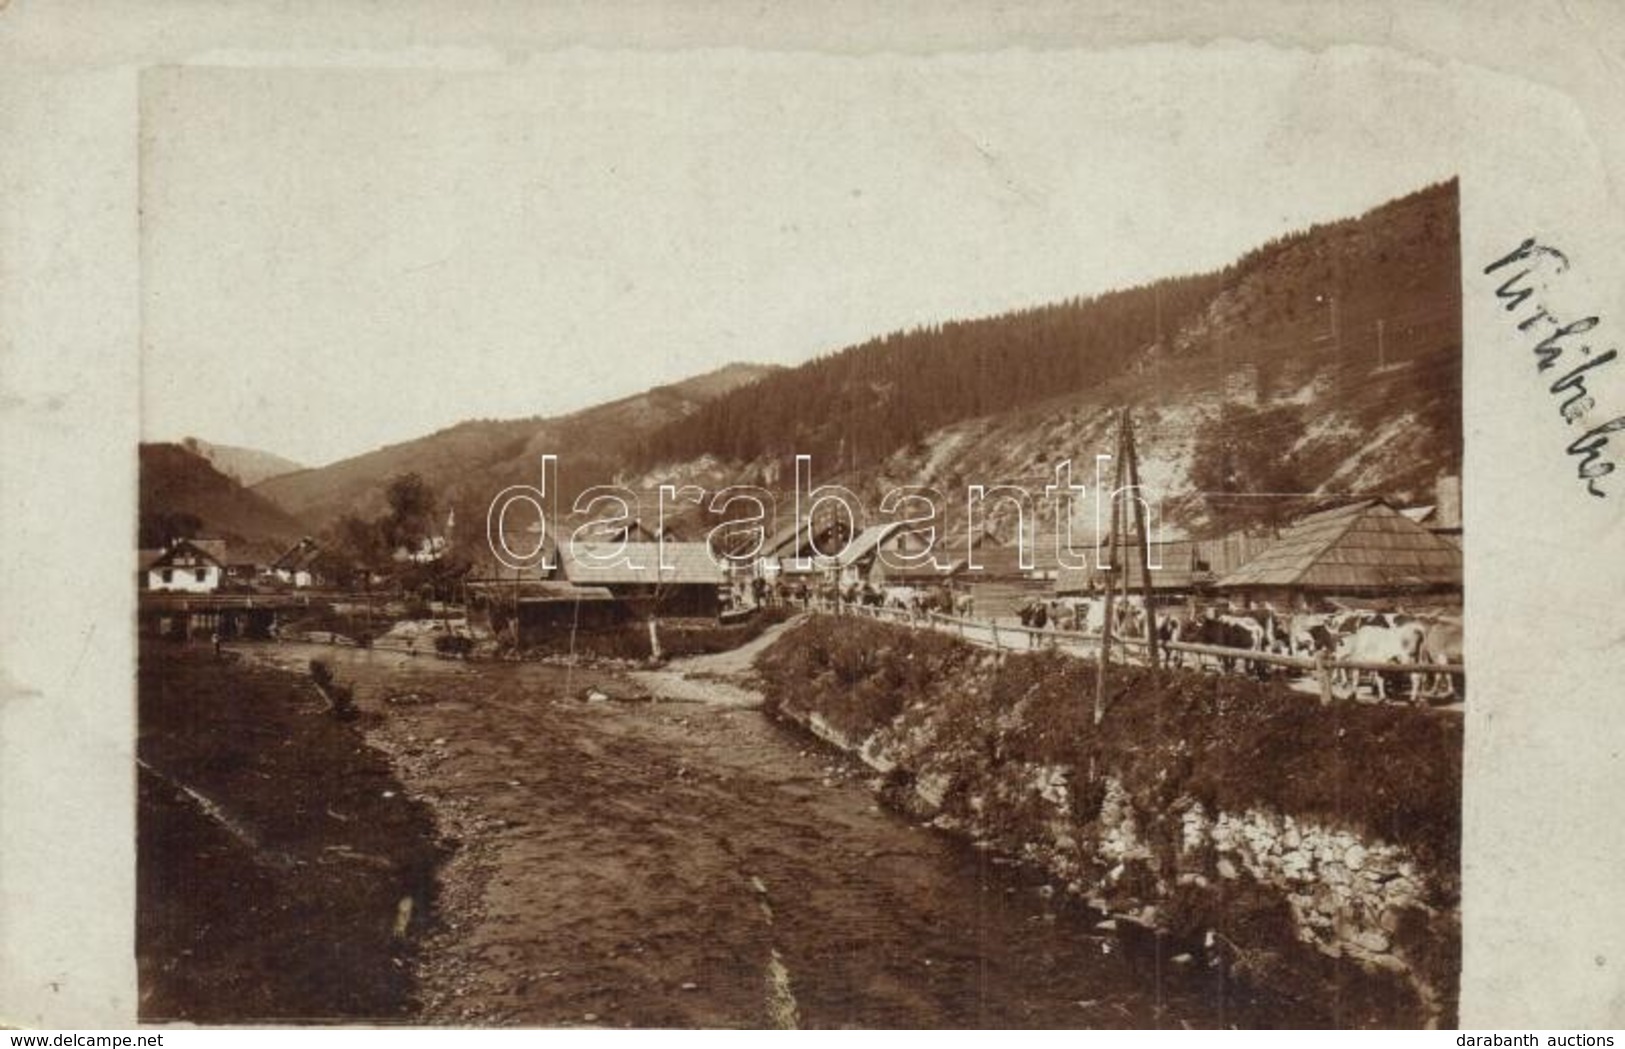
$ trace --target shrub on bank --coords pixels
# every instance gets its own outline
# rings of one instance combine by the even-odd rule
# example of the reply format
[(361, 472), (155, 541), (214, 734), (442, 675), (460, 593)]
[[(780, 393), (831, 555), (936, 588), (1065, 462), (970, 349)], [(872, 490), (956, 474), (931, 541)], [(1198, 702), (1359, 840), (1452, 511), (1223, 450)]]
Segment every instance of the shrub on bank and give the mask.
[(1106, 909), (1174, 936), (1246, 979), (1293, 995), (1367, 1001), (1394, 1023), (1449, 1024), (1459, 964), (1459, 824), (1462, 742), (1460, 718), (1410, 707), (1347, 703), (1327, 706), (1282, 684), (1187, 670), (1108, 667), (1104, 720), (1093, 722), (1097, 663), (1048, 650), (995, 654), (943, 634), (875, 622), (819, 617), (788, 631), (756, 663), (769, 711), (806, 725), (886, 771), (880, 789), (891, 804), (1041, 867)]
[(1459, 718), (1399, 705), (1340, 703), (1327, 706), (1282, 684), (1183, 669), (1161, 671), (1155, 687), (1146, 668), (1112, 665), (1107, 678), (1107, 706), (1101, 726), (1093, 723), (1096, 664), (1052, 651), (992, 653), (941, 633), (876, 622), (816, 617), (781, 637), (756, 663), (770, 708), (788, 703), (819, 715), (856, 742), (882, 731), (897, 737), (929, 730), (939, 764), (942, 753), (975, 752), (998, 764), (1024, 763), (1086, 770), (1092, 757), (1101, 771), (1117, 776), (1135, 798), (1161, 808), (1184, 796), (1214, 811), (1243, 811), (1254, 806), (1342, 825), (1411, 849), (1441, 872), (1459, 868), (1462, 730)]

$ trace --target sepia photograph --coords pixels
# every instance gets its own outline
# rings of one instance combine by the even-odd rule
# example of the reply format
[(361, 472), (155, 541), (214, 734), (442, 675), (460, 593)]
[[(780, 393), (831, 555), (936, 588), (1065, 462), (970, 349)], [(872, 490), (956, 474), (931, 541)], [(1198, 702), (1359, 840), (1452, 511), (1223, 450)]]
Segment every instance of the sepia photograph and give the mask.
[(894, 17), (670, 2), (591, 12), (564, 5), (307, 4), (21, 1), (0, 8), (0, 448), (8, 548), (0, 613), (0, 1027), (64, 1032), (127, 1028), (132, 1049), (200, 1035), (355, 1037), (703, 1038), (706, 1031), (1085, 1031), (1123, 1042), (1187, 1031), (1389, 1031), (1462, 1045), (1606, 1046), (1622, 1020), (1616, 798), (1625, 778), (1618, 608), (1622, 413), (1617, 171), (1625, 171), (1624, 32), (1591, 0), (1536, 0), (1469, 15), (1449, 4), (1025, 5), (898, 8)]
[[(1459, 981), (1463, 666), (1460, 184), (1424, 126), (1377, 144), (1388, 163), (1348, 168), (1388, 96), (1424, 86), (1426, 73), (1355, 59), (1322, 71), (1343, 83), (1308, 100), (1282, 91), (1305, 68), (1260, 54), (1246, 85), (1205, 97), (1197, 86), (1236, 61), (1168, 54), (1165, 61), (572, 56), (515, 74), (154, 68), (143, 76), (137, 956), (143, 1020), (638, 1027), (1429, 1027), (1454, 1025)], [(1285, 107), (1314, 140), (1280, 137), (1239, 98)]]

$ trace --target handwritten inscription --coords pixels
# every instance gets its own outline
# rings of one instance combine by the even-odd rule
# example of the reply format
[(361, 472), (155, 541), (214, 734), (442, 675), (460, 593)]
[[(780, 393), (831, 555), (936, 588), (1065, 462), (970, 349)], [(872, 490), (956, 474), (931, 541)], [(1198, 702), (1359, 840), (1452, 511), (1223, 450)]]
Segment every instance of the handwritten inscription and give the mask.
[[(1545, 374), (1564, 369), (1548, 388), (1566, 425), (1573, 427), (1588, 425), (1597, 406), (1587, 383), (1618, 358), (1617, 349), (1594, 352), (1592, 333), (1601, 323), (1595, 314), (1565, 321), (1535, 294), (1548, 288), (1547, 277), (1565, 274), (1571, 263), (1561, 250), (1530, 239), (1483, 269), (1485, 276), (1510, 270), (1494, 292), (1505, 311), (1518, 315), (1517, 330), (1539, 340), (1532, 347), (1537, 373)], [(1567, 455), (1579, 460), (1575, 465), (1577, 476), (1592, 496), (1602, 498), (1608, 495), (1599, 482), (1616, 470), (1616, 463), (1604, 454), (1612, 436), (1625, 430), (1625, 414), (1605, 423), (1591, 426), (1567, 445)]]

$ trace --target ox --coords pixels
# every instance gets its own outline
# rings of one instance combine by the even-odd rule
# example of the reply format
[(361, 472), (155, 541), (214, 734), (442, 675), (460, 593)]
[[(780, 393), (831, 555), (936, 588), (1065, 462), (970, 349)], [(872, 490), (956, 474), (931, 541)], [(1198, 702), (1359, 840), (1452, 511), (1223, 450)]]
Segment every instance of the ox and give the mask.
[(900, 609), (912, 613), (918, 611), (921, 605), (923, 594), (914, 587), (901, 587), (895, 586), (886, 588), (882, 591), (883, 605), (888, 608)]
[[(1461, 662), (1463, 647), (1463, 631), (1460, 621), (1448, 619), (1440, 619), (1428, 623), (1425, 628), (1418, 662), (1442, 665)], [(1454, 675), (1441, 672), (1434, 675), (1428, 693), (1429, 697), (1458, 699)]]
[[(1419, 662), (1425, 630), (1420, 623), (1410, 622), (1399, 626), (1363, 626), (1341, 639), (1337, 654), (1339, 660), (1376, 664), (1388, 663), (1415, 664)], [(1358, 689), (1363, 671), (1355, 669), (1340, 669), (1334, 673), (1334, 686), (1340, 686), (1345, 696), (1353, 696)], [(1387, 699), (1386, 673), (1372, 671), (1373, 688), (1380, 699)], [(1419, 702), (1422, 675), (1412, 673), (1411, 702)]]

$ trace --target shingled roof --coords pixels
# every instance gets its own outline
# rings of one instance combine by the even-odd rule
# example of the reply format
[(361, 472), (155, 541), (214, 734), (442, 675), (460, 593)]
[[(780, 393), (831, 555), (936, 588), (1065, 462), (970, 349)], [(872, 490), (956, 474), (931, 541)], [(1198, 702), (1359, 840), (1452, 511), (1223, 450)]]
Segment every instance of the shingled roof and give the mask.
[(531, 579), (511, 582), (496, 580), (485, 580), (468, 583), (468, 590), (477, 595), (503, 600), (511, 600), (521, 604), (598, 603), (612, 601), (614, 596), (607, 588), (594, 586), (588, 587), (574, 585), (569, 582)]
[(579, 585), (613, 586), (618, 585), (720, 585), (728, 582), (725, 572), (705, 542), (665, 543), (566, 543), (561, 546), (563, 572), (570, 582)]
[(1279, 539), (1241, 567), (1219, 580), (1218, 588), (1285, 587), (1326, 591), (1383, 591), (1462, 585), (1462, 550), (1378, 500), (1354, 503), (1306, 516), (1284, 532)]

